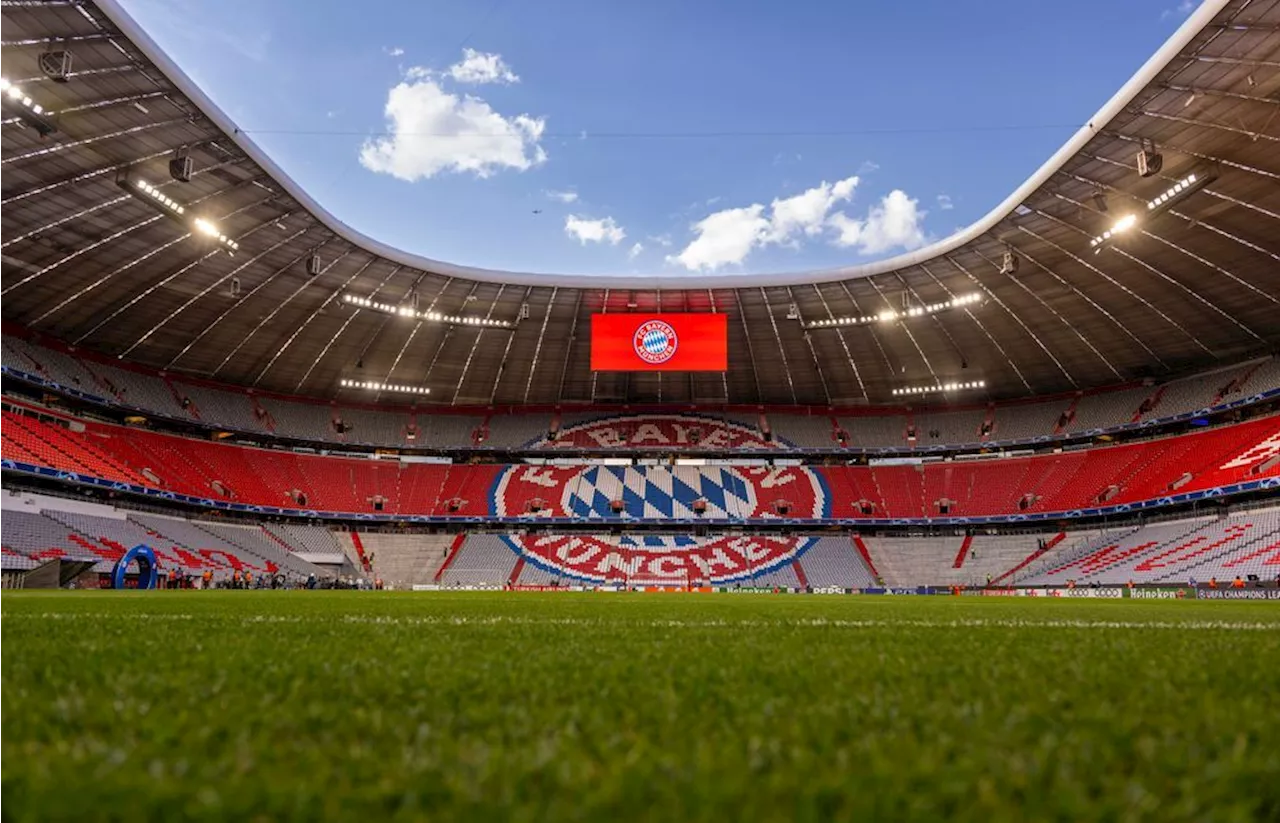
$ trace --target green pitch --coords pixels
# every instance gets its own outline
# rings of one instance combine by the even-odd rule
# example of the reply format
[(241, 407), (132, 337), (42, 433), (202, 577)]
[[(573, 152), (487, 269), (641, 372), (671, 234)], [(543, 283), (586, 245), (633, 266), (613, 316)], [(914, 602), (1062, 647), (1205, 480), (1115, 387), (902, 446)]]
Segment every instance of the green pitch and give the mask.
[(826, 596), (256, 592), (112, 593), (4, 594), (2, 611), (3, 820), (478, 820), (727, 821), (754, 820), (1278, 820), (1280, 810), (1280, 607), (1266, 603), (1051, 601)]

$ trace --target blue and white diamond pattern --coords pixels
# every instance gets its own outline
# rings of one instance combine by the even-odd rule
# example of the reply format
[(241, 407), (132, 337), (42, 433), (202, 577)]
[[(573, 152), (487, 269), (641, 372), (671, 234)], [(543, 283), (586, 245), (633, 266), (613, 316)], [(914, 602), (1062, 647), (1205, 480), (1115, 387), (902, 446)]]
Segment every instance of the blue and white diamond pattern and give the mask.
[(665, 331), (657, 328), (646, 333), (643, 337), (643, 346), (648, 353), (655, 355), (661, 354), (666, 351), (669, 344), (669, 338)]
[(623, 500), (628, 516), (639, 518), (694, 518), (693, 502), (700, 498), (707, 502), (705, 516), (709, 518), (745, 517), (755, 513), (757, 502), (752, 485), (729, 467), (647, 467), (592, 466), (566, 484), (562, 500), (563, 510), (573, 516), (587, 518), (616, 517), (611, 505), (614, 500)]

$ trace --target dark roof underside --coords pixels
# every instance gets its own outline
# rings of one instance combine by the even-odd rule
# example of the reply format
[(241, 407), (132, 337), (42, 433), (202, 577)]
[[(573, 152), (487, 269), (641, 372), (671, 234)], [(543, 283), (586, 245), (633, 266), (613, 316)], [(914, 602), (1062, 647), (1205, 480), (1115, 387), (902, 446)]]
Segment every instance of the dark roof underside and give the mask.
[[(328, 398), (340, 394), (339, 378), (354, 377), (431, 386), (431, 401), (445, 404), (599, 402), (878, 404), (891, 402), (893, 387), (938, 381), (986, 379), (991, 398), (1019, 397), (1166, 376), (1275, 349), (1280, 341), (1280, 2), (1231, 2), (1141, 93), (1018, 209), (978, 239), (921, 265), (870, 277), (812, 285), (691, 291), (521, 286), (456, 279), (396, 264), (345, 241), (296, 202), (171, 83), (92, 3), (54, 2), (3, 6), (3, 75), (57, 115), (59, 131), (44, 140), (6, 102), (3, 123), (3, 319), (90, 349), (164, 369), (265, 389)], [(725, 375), (597, 374), (589, 370), (589, 316), (632, 308), (722, 312), (729, 316), (730, 369)], [(234, 257), (217, 250), (116, 185), (124, 173), (161, 183), (171, 197), (212, 218), (241, 245)], [(1096, 256), (1088, 240), (1190, 171), (1213, 169), (1216, 181)], [(870, 313), (972, 292), (984, 294), (981, 305), (885, 324), (804, 332), (791, 307), (806, 321)], [(520, 321), (514, 331), (452, 326), (351, 308), (340, 301), (344, 290), (397, 305), (415, 295), (420, 309)], [(76, 61), (68, 83), (45, 79), (36, 61), (50, 38), (64, 38)], [(1153, 140), (1165, 161), (1159, 176), (1139, 178), (1134, 159), (1142, 140)], [(170, 182), (167, 166), (174, 150), (186, 147), (197, 164), (191, 183)], [(1016, 274), (1000, 272), (1006, 247), (1020, 257)], [(316, 251), (324, 272), (308, 278), (305, 263)], [(1096, 193), (1106, 194), (1107, 213), (1099, 212)]]

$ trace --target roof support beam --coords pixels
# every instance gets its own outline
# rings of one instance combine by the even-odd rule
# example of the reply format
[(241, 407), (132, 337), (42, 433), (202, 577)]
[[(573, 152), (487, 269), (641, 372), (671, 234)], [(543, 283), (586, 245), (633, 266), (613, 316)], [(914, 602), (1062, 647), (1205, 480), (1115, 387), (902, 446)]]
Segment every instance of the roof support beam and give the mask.
[[(250, 290), (238, 298), (218, 315), (212, 322), (204, 325), (168, 363), (165, 368), (171, 369), (210, 332), (219, 325), (238, 308), (246, 304), (249, 299), (265, 288), (279, 276), (296, 266), (311, 255), (312, 249), (308, 248), (303, 250), (284, 266), (276, 269)], [(207, 293), (224, 281), (218, 280), (199, 296)]]
[[(973, 283), (983, 290), (992, 301), (1003, 309), (1014, 321), (1049, 358), (1073, 388), (1079, 388), (1079, 384), (1074, 377), (1023, 320), (1017, 312), (1013, 310), (969, 270), (959, 263), (953, 255), (947, 255), (943, 258), (957, 269), (967, 275)], [(990, 263), (999, 270), (990, 260), (984, 258), (985, 262)]]
[[(1071, 323), (1021, 280), (1011, 274), (1004, 275), (1024, 293), (1030, 297), (1057, 320), (1085, 346), (1112, 374), (1118, 382), (1124, 381), (1124, 376), (1079, 329), (1076, 324)], [(1059, 275), (1046, 265), (1040, 263), (1024, 250), (1018, 249), (1019, 256), (1029, 261), (1062, 283), (1066, 282)], [(999, 265), (975, 247), (974, 252), (995, 269), (999, 271)]]
[(0, 165), (9, 165), (22, 162), (28, 159), (60, 152), (68, 149), (86, 146), (115, 138), (132, 136), (155, 129), (187, 122), (187, 117), (179, 117), (131, 127), (62, 143), (57, 143), (24, 153), (7, 157), (0, 159)]
[[(487, 330), (487, 326), (481, 326), (478, 330), (454, 389), (450, 404), (456, 405), (470, 367), (485, 331)], [(506, 284), (501, 284), (484, 317), (486, 321), (491, 320), (493, 312), (505, 291)]]
[[(342, 285), (332, 291), (325, 299), (307, 318), (304, 322), (294, 329), (281, 346), (277, 347), (275, 352), (254, 378), (251, 385), (255, 387), (259, 385), (262, 378), (282, 355), (286, 352), (301, 333), (332, 303), (340, 298), (350, 284), (362, 274), (379, 258), (371, 256), (362, 266), (358, 267), (354, 273), (347, 278)], [(353, 311), (348, 319), (354, 315)]]
[[(190, 298), (146, 332), (119, 355), (125, 357), (193, 304), (217, 287), (275, 250), (287, 244), (307, 231), (311, 227), (307, 227), (276, 243), (255, 255), (236, 267)], [(174, 362), (175, 358), (169, 362)]]
[(760, 379), (751, 339), (750, 329), (746, 321), (745, 314), (742, 303), (740, 290), (735, 289), (734, 294), (744, 335), (755, 388), (756, 402), (765, 402), (761, 389)]
[(796, 405), (798, 401), (793, 379), (785, 348), (780, 336), (775, 318), (765, 289), (761, 287), (759, 291), (777, 345), (779, 349), (782, 365), (786, 378), (792, 403)]
[[(1016, 361), (1000, 342), (986, 327), (981, 320), (967, 304), (962, 310), (964, 314), (971, 320), (997, 351), (1013, 371), (1028, 393), (1034, 393), (1031, 385), (1019, 367)], [(949, 299), (954, 298), (957, 294), (926, 266), (922, 264), (920, 268), (947, 294)], [(972, 276), (968, 278), (973, 281)]]
[[(348, 316), (339, 329), (334, 333), (315, 357), (310, 359), (310, 364), (294, 386), (294, 393), (299, 392), (317, 365), (322, 362), (330, 349), (360, 313), (358, 309), (352, 308)], [(385, 286), (402, 270), (403, 266), (395, 265), (388, 272), (375, 289), (366, 296), (372, 298), (377, 297)], [(332, 294), (327, 302), (337, 299), (342, 290), (340, 289)], [(255, 387), (267, 369), (265, 368), (255, 381)], [(381, 320), (384, 324), (389, 317), (384, 316)], [(365, 265), (366, 269), (373, 261)], [(348, 282), (354, 281), (354, 276)]]
[[(1084, 259), (1061, 246), (1038, 236), (1023, 228), (1022, 230), (1068, 255), (1087, 268), (1105, 279), (1148, 307), (1190, 339), (1206, 353), (1214, 353), (1194, 335), (1152, 303)], [(1158, 277), (1164, 282), (1178, 289), (1191, 299), (1200, 303), (1251, 334), (1248, 329), (1197, 291), (1190, 288), (1161, 270), (1142, 261), (1130, 252), (1125, 251), (1117, 245), (1111, 245), (1111, 249), (1121, 251), (1123, 256), (1140, 264), (1144, 269)], [(1090, 237), (1089, 233), (1083, 229), (1052, 215), (1041, 212), (1042, 216), (1058, 224), (1075, 231), (1083, 237)], [(1142, 230), (1141, 234), (1172, 246), (1185, 252), (1182, 248), (1147, 230)], [(1249, 288), (1255, 288), (1223, 270), (1219, 270), (1222, 274)], [(1059, 194), (1058, 197), (1081, 208), (1087, 208), (1085, 205)], [(1263, 294), (1265, 298), (1275, 302), (1276, 298)]]
[[(107, 275), (87, 287), (80, 290), (63, 301), (40, 318), (41, 319), (88, 293), (119, 273), (131, 267), (141, 260), (150, 257), (152, 253), (150, 252), (108, 275)], [(241, 184), (234, 184), (203, 196), (191, 202), (189, 206), (199, 205), (234, 190), (239, 188)], [(254, 203), (243, 206), (231, 213), (219, 219), (223, 219), (249, 210), (266, 201), (260, 200)], [(181, 241), (191, 237), (191, 232), (187, 231), (177, 238), (164, 244), (166, 248), (172, 246)]]
[(577, 289), (568, 342), (563, 360), (555, 403), (563, 402), (565, 385), (567, 377), (568, 367), (573, 349), (576, 344), (576, 330), (581, 309), (583, 289)]
[[(822, 387), (825, 404), (829, 406), (832, 402), (832, 396), (822, 369), (820, 359), (813, 344), (811, 333), (807, 330), (802, 330), (802, 335), (809, 352)], [(787, 286), (788, 301), (794, 305), (795, 300), (792, 288)]]
[[(353, 252), (352, 248), (348, 247), (325, 266), (314, 278), (309, 276), (284, 300), (274, 305), (271, 311), (260, 320), (248, 333), (242, 337), (214, 370), (209, 373), (211, 377), (215, 376), (228, 364), (250, 339), (257, 335), (259, 331), (271, 322), (278, 313), (298, 296), (308, 289), (317, 287), (316, 281)], [(273, 279), (269, 278), (246, 295), (240, 302), (251, 296)]]
[[(879, 352), (885, 365), (886, 382), (891, 382), (897, 378), (898, 370), (875, 329), (873, 326), (865, 326), (861, 328), (870, 336), (875, 347)], [(857, 315), (867, 314), (860, 307), (849, 286), (848, 281), (841, 280), (839, 284), (849, 301), (852, 308), (850, 314)]]
[[(906, 335), (926, 369), (932, 382), (942, 382), (924, 351), (917, 341), (908, 324), (899, 320), (893, 321)], [(869, 278), (867, 282), (885, 304), (897, 311), (901, 308), (894, 305), (891, 300), (886, 296), (875, 278)]]
[[(507, 341), (489, 396), (489, 404), (492, 405), (495, 401), (499, 385), (502, 377), (506, 370), (512, 346), (516, 336), (518, 327), (511, 330), (507, 337)], [(522, 305), (526, 305), (532, 292), (533, 288), (530, 286), (526, 288), (522, 298)]]
[[(537, 339), (523, 396), (523, 402), (527, 404), (536, 370), (540, 362), (540, 356), (547, 328), (558, 292), (558, 287), (552, 287), (551, 293)], [(496, 396), (496, 381), (495, 383), (495, 398)]]
[[(194, 260), (167, 275), (157, 282), (137, 293), (129, 300), (115, 309), (90, 329), (76, 338), (74, 342), (78, 344), (95, 333), (100, 329), (112, 322), (117, 316), (180, 276), (194, 268), (201, 263), (212, 258), (224, 250), (220, 247), (215, 247)], [(260, 224), (244, 234), (238, 239), (242, 240), (251, 236), (262, 228)], [(232, 214), (248, 210), (265, 201), (259, 201), (242, 207)], [(188, 234), (183, 236), (185, 238), (191, 236)]]
[[(864, 400), (869, 402), (870, 400), (857, 363), (850, 350), (844, 333), (845, 329), (838, 326), (833, 329), (837, 336), (842, 349)], [(811, 287), (822, 304), (828, 318), (834, 321), (835, 317), (819, 285), (813, 283)]]

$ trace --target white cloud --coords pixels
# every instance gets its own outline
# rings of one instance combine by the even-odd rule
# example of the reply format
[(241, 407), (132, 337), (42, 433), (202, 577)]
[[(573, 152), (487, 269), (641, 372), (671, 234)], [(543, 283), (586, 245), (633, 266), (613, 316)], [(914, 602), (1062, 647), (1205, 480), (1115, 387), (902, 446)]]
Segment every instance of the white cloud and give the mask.
[(880, 168), (879, 164), (869, 160), (865, 160), (859, 167), (857, 173), (860, 175), (875, 173)]
[(751, 251), (762, 242), (770, 226), (770, 221), (763, 216), (764, 206), (756, 204), (744, 208), (728, 209), (716, 212), (696, 223), (692, 227), (697, 237), (677, 255), (667, 257), (668, 262), (679, 264), (690, 270), (714, 270), (725, 265), (741, 263)]
[(549, 199), (566, 204), (570, 204), (575, 202), (580, 198), (577, 192), (569, 190), (561, 191), (549, 190), (544, 192)]
[(1190, 15), (1195, 9), (1199, 3), (1199, 0), (1181, 0), (1175, 8), (1171, 9), (1165, 9), (1161, 15), (1161, 19), (1173, 17), (1180, 17), (1184, 18)]
[(941, 210), (950, 210), (954, 207), (953, 202), (950, 196), (946, 194), (939, 194), (936, 198), (938, 205)]
[(926, 242), (926, 236), (922, 225), (923, 219), (927, 213), (919, 209), (917, 200), (909, 198), (902, 190), (893, 190), (870, 209), (866, 218), (862, 220), (851, 218), (842, 213), (833, 214), (828, 224), (838, 233), (833, 244), (842, 247), (856, 247), (858, 252), (865, 255), (878, 254), (896, 248), (907, 250), (918, 248)]
[(851, 201), (859, 182), (859, 177), (853, 176), (832, 183), (824, 181), (817, 186), (791, 197), (773, 200), (767, 208), (760, 204), (714, 212), (691, 226), (695, 237), (680, 253), (666, 257), (667, 261), (693, 271), (714, 270), (727, 265), (741, 264), (753, 250), (775, 244), (798, 249), (803, 241), (822, 239), (837, 247), (854, 248), (861, 254), (877, 254), (895, 248), (912, 249), (924, 244), (926, 237), (922, 223), (926, 213), (920, 210), (918, 202), (899, 190), (891, 191), (861, 219), (834, 210), (838, 204)]
[(505, 84), (517, 83), (520, 79), (497, 53), (484, 53), (467, 47), (463, 53), (463, 59), (448, 68), (446, 74), (459, 83), (482, 84), (500, 83)]
[(442, 172), (470, 172), (483, 179), (503, 169), (526, 170), (545, 161), (547, 156), (540, 144), (546, 119), (522, 114), (510, 117), (498, 113), (485, 100), (469, 95), (461, 96), (444, 91), (428, 69), (410, 68), (403, 80), (390, 90), (385, 108), (390, 134), (365, 141), (360, 152), (360, 162), (371, 171), (388, 174), (409, 182), (432, 177)]
[(628, 251), (627, 256), (629, 260), (633, 260), (644, 251), (644, 245), (640, 242), (636, 242)]
[(568, 235), (576, 239), (584, 246), (589, 242), (600, 243), (618, 244), (627, 236), (624, 230), (611, 216), (600, 219), (589, 219), (573, 215), (566, 216), (564, 231)]
[(385, 53), (392, 57), (399, 57), (404, 55), (404, 49), (400, 47), (388, 47), (383, 49)]
[(797, 233), (806, 237), (815, 237), (821, 235), (825, 229), (828, 215), (836, 203), (850, 201), (859, 181), (859, 177), (853, 176), (832, 184), (824, 181), (818, 186), (786, 199), (775, 199), (771, 204), (771, 227), (763, 242), (794, 245), (798, 243)]
[(662, 247), (670, 247), (673, 243), (671, 236), (665, 233), (661, 235), (650, 235), (647, 239), (656, 244)]

